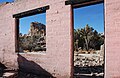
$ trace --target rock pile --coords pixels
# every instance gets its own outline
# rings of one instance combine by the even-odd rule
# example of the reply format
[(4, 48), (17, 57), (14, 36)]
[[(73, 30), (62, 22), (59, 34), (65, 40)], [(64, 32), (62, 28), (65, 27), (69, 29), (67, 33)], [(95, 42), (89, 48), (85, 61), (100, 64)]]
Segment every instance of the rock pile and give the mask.
[[(100, 49), (102, 50), (95, 51), (91, 53), (83, 52), (85, 53), (81, 52), (83, 53), (79, 52), (74, 52), (74, 74), (75, 78), (86, 78), (87, 74), (88, 76), (89, 74), (90, 78), (94, 78), (92, 77), (95, 76), (95, 78), (103, 78), (104, 76), (104, 49)], [(84, 77), (81, 77), (82, 76)]]
[(96, 54), (78, 54), (74, 56), (74, 66), (78, 66), (82, 67), (87, 66), (97, 66), (105, 64), (104, 63), (104, 57), (100, 55)]

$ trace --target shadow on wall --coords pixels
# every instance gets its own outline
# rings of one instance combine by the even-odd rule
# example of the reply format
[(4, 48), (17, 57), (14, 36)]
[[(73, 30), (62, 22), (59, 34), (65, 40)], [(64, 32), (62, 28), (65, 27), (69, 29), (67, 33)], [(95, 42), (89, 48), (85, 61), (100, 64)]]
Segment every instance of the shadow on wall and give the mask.
[(54, 77), (48, 72), (39, 65), (34, 62), (35, 61), (30, 61), (28, 60), (24, 57), (19, 54), (18, 53), (18, 58), (17, 59), (19, 67), (19, 72), (18, 77), (21, 78), (56, 78)]
[(77, 76), (73, 78), (105, 78), (101, 76), (99, 76), (95, 77), (97, 76), (91, 76), (79, 75), (81, 76)]
[[(96, 74), (104, 73), (104, 65), (100, 66), (95, 66), (81, 67), (75, 66), (74, 69), (74, 78), (104, 78), (104, 76), (102, 75), (97, 76)], [(93, 75), (90, 74), (94, 73), (93, 74)]]
[(0, 63), (0, 77), (2, 77), (4, 72), (5, 72), (4, 69), (8, 68), (4, 65), (5, 64)]
[(98, 66), (94, 66), (82, 67), (75, 66), (74, 69), (75, 70), (74, 73), (77, 74), (75, 73), (84, 74), (99, 73), (103, 73), (104, 71), (104, 65), (100, 66), (101, 65)]

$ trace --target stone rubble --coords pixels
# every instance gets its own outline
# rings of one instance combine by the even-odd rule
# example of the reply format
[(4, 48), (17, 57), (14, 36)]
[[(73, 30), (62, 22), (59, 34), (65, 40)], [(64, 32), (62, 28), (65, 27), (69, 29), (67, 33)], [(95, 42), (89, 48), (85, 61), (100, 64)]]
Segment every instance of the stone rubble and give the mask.
[(74, 66), (78, 66), (82, 67), (87, 66), (97, 66), (105, 64), (104, 63), (104, 56), (103, 56), (96, 54), (78, 54), (74, 56)]

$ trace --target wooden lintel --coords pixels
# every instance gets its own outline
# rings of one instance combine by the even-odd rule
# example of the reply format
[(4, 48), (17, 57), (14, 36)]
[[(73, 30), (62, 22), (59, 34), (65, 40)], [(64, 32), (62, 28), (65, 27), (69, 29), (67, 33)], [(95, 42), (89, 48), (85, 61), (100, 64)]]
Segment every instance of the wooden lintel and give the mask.
[(65, 2), (65, 5), (72, 5), (73, 7), (74, 8), (86, 6), (95, 4), (102, 3), (105, 1), (103, 0), (69, 0)]
[(29, 16), (42, 13), (45, 13), (47, 9), (48, 11), (49, 7), (50, 6), (46, 6), (39, 8), (27, 11), (16, 14), (13, 15), (13, 18), (20, 18)]

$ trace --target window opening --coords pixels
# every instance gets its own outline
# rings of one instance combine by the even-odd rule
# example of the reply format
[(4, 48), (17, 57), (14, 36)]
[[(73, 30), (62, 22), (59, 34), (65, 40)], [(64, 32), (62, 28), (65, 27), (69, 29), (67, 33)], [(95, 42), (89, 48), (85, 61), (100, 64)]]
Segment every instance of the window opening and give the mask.
[(16, 14), (13, 15), (14, 19), (15, 17), (16, 31), (16, 52), (22, 53), (26, 53), (31, 52), (29, 53), (34, 53), (38, 52), (36, 53), (46, 52), (46, 10), (49, 9), (49, 6), (47, 6), (39, 8), (24, 12)]

